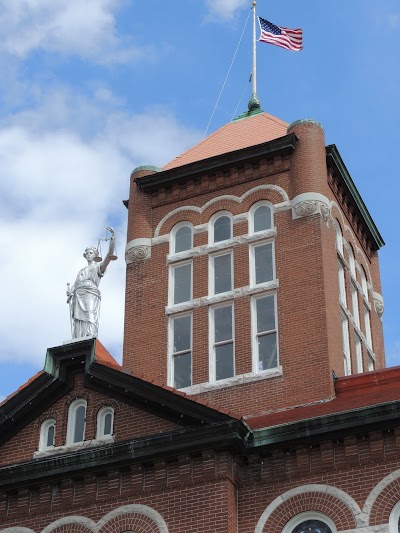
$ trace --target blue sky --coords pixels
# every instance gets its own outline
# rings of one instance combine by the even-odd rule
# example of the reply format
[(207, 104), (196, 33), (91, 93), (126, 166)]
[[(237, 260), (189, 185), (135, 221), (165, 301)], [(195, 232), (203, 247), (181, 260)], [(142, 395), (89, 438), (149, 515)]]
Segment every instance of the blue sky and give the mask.
[[(0, 285), (2, 300), (0, 325), (0, 398), (7, 395), (42, 368), (47, 347), (59, 345), (70, 336), (68, 310), (65, 301), (66, 282), (73, 282), (78, 269), (84, 265), (83, 249), (106, 233), (104, 228), (111, 223), (117, 229), (119, 261), (111, 264), (101, 287), (103, 300), (100, 339), (120, 361), (123, 330), (124, 262), (126, 211), (120, 202), (128, 196), (130, 170), (141, 164), (162, 165), (203, 137), (251, 7), (251, 2), (239, 0), (68, 0), (0, 0), (0, 216)], [(400, 364), (400, 335), (398, 325), (400, 246), (396, 204), (400, 189), (396, 159), (399, 138), (400, 108), (399, 92), (400, 6), (397, 0), (337, 0), (328, 3), (317, 0), (257, 1), (258, 14), (281, 26), (304, 28), (304, 51), (296, 54), (267, 44), (258, 44), (258, 93), (264, 110), (289, 122), (303, 118), (313, 118), (324, 124), (327, 144), (336, 144), (386, 243), (380, 255), (385, 310), (384, 323), (388, 365)], [(251, 24), (249, 19), (238, 55), (210, 126), (209, 134), (246, 108), (251, 89), (248, 82), (251, 65)]]

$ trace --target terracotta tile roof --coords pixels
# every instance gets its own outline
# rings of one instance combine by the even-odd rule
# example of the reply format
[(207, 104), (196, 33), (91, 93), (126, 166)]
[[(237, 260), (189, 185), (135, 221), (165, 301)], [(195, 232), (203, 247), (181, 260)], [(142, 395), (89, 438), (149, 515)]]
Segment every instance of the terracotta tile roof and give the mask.
[(111, 355), (97, 338), (95, 341), (96, 345), (95, 346), (95, 358), (98, 363), (114, 366), (121, 368), (122, 367), (118, 363)]
[(285, 122), (267, 113), (265, 112), (231, 122), (225, 125), (196, 145), (185, 152), (164, 166), (162, 170), (167, 170), (226, 153), (249, 147), (254, 145), (261, 144), (286, 135), (288, 124)]
[(22, 390), (35, 380), (45, 372), (42, 370), (40, 371), (30, 378), (16, 390), (9, 395), (1, 402), (0, 403), (0, 407)]
[(327, 401), (306, 406), (302, 406), (268, 414), (246, 418), (246, 422), (252, 430), (282, 425), (309, 419), (380, 405), (400, 400), (400, 366), (367, 373), (341, 378), (336, 383), (336, 397)]

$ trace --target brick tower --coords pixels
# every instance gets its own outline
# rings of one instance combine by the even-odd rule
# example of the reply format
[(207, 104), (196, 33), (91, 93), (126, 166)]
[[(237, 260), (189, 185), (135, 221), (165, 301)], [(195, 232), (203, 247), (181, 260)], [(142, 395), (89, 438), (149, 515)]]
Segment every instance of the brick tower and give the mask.
[(128, 227), (124, 365), (134, 372), (247, 415), (330, 399), (334, 394), (333, 375), (337, 377), (385, 368), (381, 320), (382, 302), (377, 252), (383, 242), (335, 146), (325, 146), (323, 127), (313, 120), (300, 120), (290, 125), (258, 109), (228, 124), (162, 168), (140, 167), (132, 172), (129, 204)]

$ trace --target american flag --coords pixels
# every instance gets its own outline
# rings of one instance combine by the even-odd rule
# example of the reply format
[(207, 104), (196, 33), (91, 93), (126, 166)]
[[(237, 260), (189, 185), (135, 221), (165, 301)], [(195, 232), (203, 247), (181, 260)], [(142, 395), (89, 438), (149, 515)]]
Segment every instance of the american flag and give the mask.
[(258, 16), (261, 32), (259, 41), (272, 44), (293, 51), (298, 51), (302, 50), (302, 29), (291, 29), (277, 26), (270, 22)]

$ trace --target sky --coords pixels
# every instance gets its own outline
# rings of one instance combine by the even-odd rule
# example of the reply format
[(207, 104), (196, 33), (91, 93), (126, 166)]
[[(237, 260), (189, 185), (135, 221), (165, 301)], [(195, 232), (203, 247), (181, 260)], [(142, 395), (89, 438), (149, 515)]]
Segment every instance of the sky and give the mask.
[[(87, 264), (82, 256), (85, 247), (105, 237), (108, 224), (116, 228), (118, 261), (111, 263), (101, 284), (102, 304), (99, 338), (119, 362), (122, 354), (126, 226), (127, 212), (121, 201), (128, 198), (130, 172), (139, 164), (162, 165), (202, 139), (209, 123), (210, 134), (246, 109), (251, 90), (249, 79), (252, 58), (250, 0), (95, 0), (0, 0), (0, 286), (1, 294), (0, 327), (0, 401), (43, 367), (47, 348), (60, 345), (71, 336), (65, 284), (74, 282), (77, 271)], [(385, 312), (383, 319), (388, 367), (400, 364), (400, 334), (397, 309), (400, 298), (400, 239), (396, 204), (400, 189), (396, 159), (399, 148), (400, 108), (400, 5), (398, 0), (337, 0), (328, 3), (317, 0), (288, 0), (275, 2), (257, 0), (257, 14), (279, 25), (303, 30), (304, 50), (296, 54), (262, 42), (257, 45), (257, 92), (264, 110), (290, 123), (301, 118), (312, 118), (324, 124), (327, 145), (335, 143), (386, 244), (380, 255)]]

